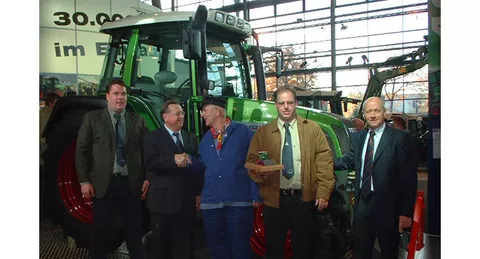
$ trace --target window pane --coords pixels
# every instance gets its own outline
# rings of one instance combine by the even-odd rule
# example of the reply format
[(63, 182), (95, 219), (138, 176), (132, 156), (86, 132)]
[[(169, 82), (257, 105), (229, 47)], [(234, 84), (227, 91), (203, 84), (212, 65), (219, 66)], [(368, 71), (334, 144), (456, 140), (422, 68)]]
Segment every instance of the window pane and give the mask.
[[(357, 5), (342, 7), (338, 7), (335, 9), (335, 13), (338, 17), (338, 15), (342, 15), (356, 13), (360, 12), (367, 11), (367, 5), (363, 4), (359, 5)], [(337, 1), (337, 6), (340, 5), (339, 1)], [(343, 16), (342, 19), (344, 18)]]
[(366, 47), (368, 43), (367, 37), (363, 37), (359, 38), (353, 38), (341, 40), (337, 40), (336, 43), (336, 49), (339, 50), (346, 49), (351, 52), (355, 48), (359, 48)]
[(276, 42), (276, 34), (274, 33), (270, 33), (266, 34), (260, 34), (259, 37), (259, 44), (263, 46), (274, 46), (278, 45)]
[(352, 37), (368, 35), (368, 26), (367, 21), (359, 21), (357, 22), (349, 23), (342, 24), (337, 24), (336, 27), (336, 38), (338, 39)]
[(241, 61), (241, 50), (240, 46), (226, 43), (211, 41), (209, 44), (207, 54), (207, 65), (208, 69), (207, 73), (208, 79), (214, 81), (214, 86), (208, 89), (208, 94), (216, 96), (228, 96), (245, 98), (247, 93), (245, 80), (243, 63)]
[(404, 32), (403, 35), (403, 40), (406, 41), (411, 41), (424, 40), (424, 36), (428, 35), (428, 30), (426, 29), (423, 30), (407, 32)]
[(219, 8), (223, 6), (223, 0), (208, 0), (210, 1), (206, 1), (202, 3), (204, 5), (208, 8), (206, 9), (212, 8), (214, 9)]
[(379, 35), (373, 36), (368, 37), (368, 40), (369, 46), (378, 46), (382, 45), (400, 43), (400, 45), (403, 41), (402, 37), (402, 33), (396, 33), (394, 34)]
[(322, 10), (318, 11), (308, 12), (304, 13), (305, 17), (305, 20), (317, 19), (326, 18), (328, 18), (321, 21), (325, 22), (329, 22), (330, 20), (330, 9), (325, 9), (327, 10)]
[[(348, 97), (360, 100), (362, 100), (367, 86), (366, 83), (365, 84), (361, 84), (357, 86), (349, 86), (339, 87), (338, 83), (337, 86), (337, 91), (342, 91), (342, 97)], [(339, 78), (338, 76), (337, 74), (337, 80), (337, 82)], [(338, 72), (341, 72), (339, 70), (337, 73), (338, 75)], [(366, 82), (364, 79), (363, 82)]]
[(313, 52), (318, 53), (315, 55), (330, 55), (331, 46), (331, 42), (329, 41), (320, 41), (322, 42), (307, 43), (305, 48), (307, 52)]
[(402, 5), (418, 4), (419, 3), (427, 3), (427, 0), (402, 0)]
[(391, 1), (386, 0), (388, 1), (372, 1), (366, 4), (368, 10), (382, 9), (392, 7), (403, 5), (398, 1), (394, 1), (390, 0)]
[(406, 30), (420, 29), (424, 29), (428, 28), (428, 13), (424, 12), (422, 13), (418, 13), (406, 15), (403, 16), (403, 29)]
[(403, 54), (402, 50), (391, 50), (387, 51), (371, 52), (368, 54), (369, 62), (371, 63), (385, 62), (388, 58), (398, 56)]
[[(342, 89), (345, 88), (345, 93), (344, 91), (343, 96), (348, 96), (347, 92), (351, 92), (355, 90), (357, 89), (347, 86), (355, 86), (357, 87), (361, 85), (367, 85), (369, 78), (369, 73), (368, 69), (356, 69), (354, 70), (341, 70), (337, 71), (336, 75), (336, 79), (337, 87)], [(364, 89), (363, 88), (362, 92), (366, 90)]]
[[(266, 18), (268, 19), (255, 20), (250, 22), (251, 25), (254, 30), (258, 33), (260, 33), (266, 31), (271, 31), (272, 29), (272, 27), (267, 27), (270, 26), (274, 26), (275, 24), (275, 18)], [(257, 28), (261, 28), (262, 29), (257, 29)]]
[(393, 17), (389, 17), (377, 19), (369, 20), (368, 23), (368, 32), (369, 34), (382, 33), (396, 31), (402, 31), (402, 17), (400, 16), (397, 16)]
[(270, 17), (274, 16), (274, 7), (272, 6), (267, 6), (265, 7), (250, 9), (250, 19), (256, 19), (266, 17)]
[(358, 0), (336, 0), (336, 4), (337, 6), (342, 5), (357, 3), (360, 1)]
[(289, 15), (278, 17), (276, 19), (276, 24), (278, 25), (282, 25), (288, 23), (293, 23), (295, 24), (289, 25), (285, 25), (285, 27), (294, 27), (298, 28), (303, 26), (303, 14), (291, 14), (293, 15)]
[(323, 90), (331, 90), (331, 72), (329, 71), (327, 72), (317, 72), (312, 74), (315, 75), (315, 79), (316, 79), (314, 88), (316, 89)]
[(311, 42), (326, 41), (326, 40), (330, 41), (331, 35), (330, 30), (330, 26), (328, 25), (329, 26), (306, 28), (305, 31), (305, 36), (306, 42)]
[(306, 10), (310, 10), (322, 8), (326, 7), (330, 7), (330, 0), (305, 0)]
[(304, 31), (300, 32), (292, 30), (288, 30), (288, 31), (277, 32), (277, 45), (293, 44), (298, 43), (304, 42), (304, 38), (302, 34), (303, 32)]
[(300, 12), (302, 11), (302, 1), (296, 1), (292, 2), (283, 4), (277, 4), (277, 15), (287, 14), (291, 13)]

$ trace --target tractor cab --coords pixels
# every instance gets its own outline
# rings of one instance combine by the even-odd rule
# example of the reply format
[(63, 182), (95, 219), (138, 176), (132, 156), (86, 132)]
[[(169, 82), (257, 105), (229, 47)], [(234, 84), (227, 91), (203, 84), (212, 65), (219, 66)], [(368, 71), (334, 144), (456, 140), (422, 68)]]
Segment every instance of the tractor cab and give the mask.
[[(243, 98), (252, 98), (252, 80), (250, 71), (251, 67), (249, 62), (245, 40), (251, 37), (252, 30), (247, 22), (221, 11), (204, 9), (203, 12), (192, 13), (188, 12), (162, 13), (146, 14), (133, 17), (128, 17), (119, 21), (103, 24), (101, 31), (111, 36), (110, 46), (107, 52), (100, 82), (100, 91), (105, 91), (107, 83), (113, 78), (123, 78), (129, 89), (129, 94), (141, 98), (151, 107), (155, 114), (156, 120), (161, 121), (160, 112), (165, 101), (171, 99), (179, 101), (189, 113), (186, 118), (185, 128), (193, 132), (198, 127), (194, 125), (200, 122), (197, 109), (187, 109), (196, 106), (201, 100), (202, 96), (207, 95)], [(205, 29), (205, 35), (199, 32)]]

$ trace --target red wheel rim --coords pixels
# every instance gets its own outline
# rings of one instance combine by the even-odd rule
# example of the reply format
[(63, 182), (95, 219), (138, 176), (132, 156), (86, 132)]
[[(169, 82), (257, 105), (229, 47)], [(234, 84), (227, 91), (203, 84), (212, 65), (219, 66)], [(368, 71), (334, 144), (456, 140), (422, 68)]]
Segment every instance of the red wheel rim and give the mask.
[[(250, 244), (255, 253), (260, 256), (265, 256), (266, 250), (266, 245), (264, 225), (263, 216), (263, 206), (255, 209), (255, 215), (253, 227), (253, 233)], [(287, 233), (284, 251), (284, 258), (288, 259), (292, 258), (293, 254), (291, 245), (290, 234), (289, 230)]]
[(80, 186), (77, 175), (75, 164), (75, 158), (76, 140), (74, 140), (67, 148), (60, 159), (57, 175), (57, 182), (63, 203), (69, 212), (75, 218), (83, 222), (89, 223), (93, 223), (93, 218), (92, 205), (90, 200), (88, 200), (82, 195)]

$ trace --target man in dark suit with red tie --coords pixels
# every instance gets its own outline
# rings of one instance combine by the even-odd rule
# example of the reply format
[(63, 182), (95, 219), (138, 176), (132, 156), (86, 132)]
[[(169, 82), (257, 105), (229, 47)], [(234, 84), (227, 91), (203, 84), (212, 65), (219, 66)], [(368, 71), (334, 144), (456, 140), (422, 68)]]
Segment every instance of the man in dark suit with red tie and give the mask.
[(147, 178), (150, 182), (149, 194), (147, 198), (147, 205), (150, 211), (150, 217), (155, 258), (170, 259), (193, 259), (193, 232), (196, 212), (203, 181), (203, 165), (196, 162), (198, 143), (195, 135), (182, 130), (184, 119), (184, 112), (178, 102), (169, 99), (164, 105), (161, 114), (165, 124), (160, 128), (147, 134), (144, 143), (144, 158), (147, 171)]
[(364, 113), (368, 127), (353, 136), (351, 150), (343, 157), (335, 160), (335, 170), (355, 170), (355, 199), (353, 233), (353, 259), (371, 259), (373, 255), (374, 238), (378, 238), (382, 259), (393, 259), (398, 257), (399, 239), (399, 232), (411, 226), (417, 187), (417, 159), (412, 156), (412, 139), (407, 133), (387, 126), (384, 121), (385, 110), (383, 101), (377, 97), (370, 97), (363, 103)]

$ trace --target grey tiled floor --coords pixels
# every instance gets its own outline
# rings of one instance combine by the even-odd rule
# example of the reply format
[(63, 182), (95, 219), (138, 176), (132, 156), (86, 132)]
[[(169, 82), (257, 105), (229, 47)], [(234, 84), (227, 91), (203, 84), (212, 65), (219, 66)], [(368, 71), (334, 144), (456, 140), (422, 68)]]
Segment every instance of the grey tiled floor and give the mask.
[[(74, 241), (69, 238), (65, 238), (60, 227), (47, 223), (40, 223), (40, 259), (89, 259), (88, 254), (88, 250), (84, 248), (77, 248)], [(208, 249), (205, 246), (204, 241), (201, 236), (195, 236), (196, 244), (196, 249), (194, 253), (195, 259), (211, 259)], [(125, 242), (119, 248), (108, 256), (109, 259), (128, 259), (129, 257)], [(152, 255), (149, 252), (149, 246), (145, 242), (145, 251), (146, 259), (153, 259)], [(198, 233), (198, 235), (202, 235), (202, 233)]]
[[(420, 251), (416, 251), (414, 259), (440, 259), (440, 236), (436, 236), (432, 235), (424, 234), (424, 246)], [(406, 248), (400, 248), (398, 259), (406, 259), (408, 254), (407, 253)], [(379, 247), (376, 243), (374, 257), (373, 259), (380, 259)]]
[[(72, 240), (64, 238), (60, 227), (49, 224), (42, 223), (40, 226), (40, 259), (88, 259), (88, 250), (84, 248), (77, 248)], [(425, 247), (421, 250), (416, 252), (415, 259), (440, 259), (440, 237), (425, 234), (424, 239)], [(195, 259), (209, 259), (211, 258), (202, 233), (197, 233), (195, 239)], [(116, 251), (109, 255), (108, 259), (127, 259), (129, 258), (125, 243), (116, 250)], [(401, 248), (397, 259), (407, 259), (407, 252)], [(374, 259), (379, 259), (380, 257), (378, 243), (375, 248)], [(146, 245), (146, 259), (153, 259), (148, 250), (148, 245)]]

